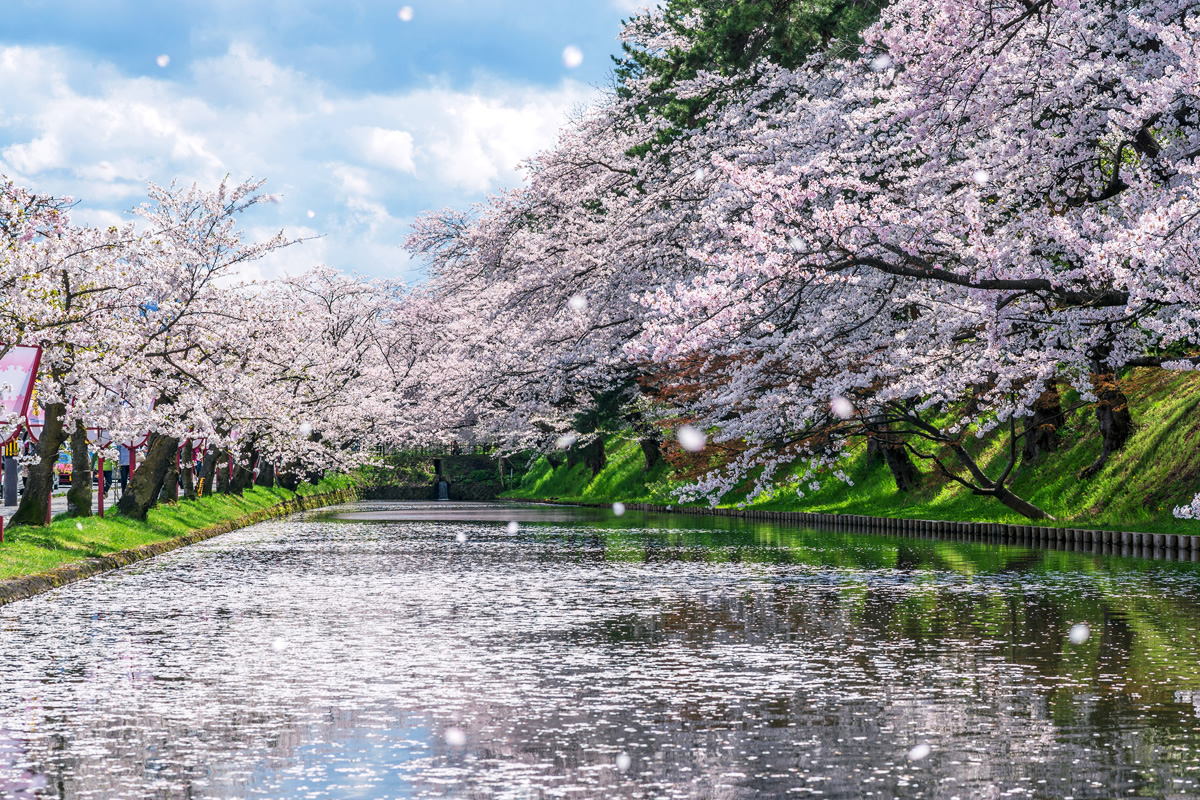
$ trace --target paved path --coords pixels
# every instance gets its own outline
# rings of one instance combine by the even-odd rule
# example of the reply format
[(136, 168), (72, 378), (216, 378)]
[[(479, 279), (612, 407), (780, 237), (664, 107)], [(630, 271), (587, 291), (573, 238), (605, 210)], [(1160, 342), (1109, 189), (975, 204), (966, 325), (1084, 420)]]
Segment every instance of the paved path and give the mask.
[[(65, 486), (54, 495), (51, 506), (52, 514), (56, 515), (67, 511), (66, 490)], [(17, 506), (0, 506), (0, 516), (4, 519), (6, 526), (11, 516), (17, 511)], [(106, 512), (115, 506), (118, 498), (118, 491), (109, 491), (107, 495), (105, 504)], [(97, 511), (98, 503), (98, 496), (93, 489), (93, 511)]]

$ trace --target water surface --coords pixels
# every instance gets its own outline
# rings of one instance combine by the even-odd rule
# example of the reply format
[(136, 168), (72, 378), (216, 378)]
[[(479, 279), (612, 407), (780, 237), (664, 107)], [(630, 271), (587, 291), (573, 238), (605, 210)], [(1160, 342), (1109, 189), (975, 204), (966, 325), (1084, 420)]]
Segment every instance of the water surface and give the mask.
[[(832, 534), (724, 518), (674, 517), (575, 509), (420, 503), (364, 503), (260, 525), (0, 610), (0, 795), (83, 798), (221, 797), (658, 798), (1035, 798), (1200, 797), (1200, 565), (941, 541)], [(1079, 622), (1091, 635), (1076, 645), (1067, 634)]]

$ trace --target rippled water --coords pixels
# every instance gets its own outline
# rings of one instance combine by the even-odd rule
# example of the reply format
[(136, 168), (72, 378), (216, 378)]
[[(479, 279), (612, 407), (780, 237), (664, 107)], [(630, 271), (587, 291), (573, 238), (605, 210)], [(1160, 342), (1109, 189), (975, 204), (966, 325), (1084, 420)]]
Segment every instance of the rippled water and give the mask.
[[(1200, 565), (945, 542), (819, 533), (732, 520), (445, 504), (362, 504), (258, 526), (0, 610), (0, 795), (107, 798), (171, 797), (756, 798), (1200, 797)], [(1085, 622), (1087, 640), (1072, 644), (1069, 631)]]

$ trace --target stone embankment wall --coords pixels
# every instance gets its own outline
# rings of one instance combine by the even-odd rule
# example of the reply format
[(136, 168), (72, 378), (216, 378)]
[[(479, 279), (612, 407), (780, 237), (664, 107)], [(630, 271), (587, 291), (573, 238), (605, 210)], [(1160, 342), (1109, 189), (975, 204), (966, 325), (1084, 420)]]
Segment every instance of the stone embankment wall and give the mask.
[[(727, 517), (823, 529), (840, 532), (905, 536), (921, 536), (986, 543), (1019, 545), (1117, 555), (1195, 561), (1200, 562), (1200, 536), (1038, 526), (1038, 525), (987, 523), (873, 517), (869, 516), (722, 508), (690, 507), (641, 503), (626, 503), (627, 510), (687, 516)], [(609, 504), (567, 503), (575, 506), (607, 508)], [(553, 500), (520, 502), (557, 503)]]
[(181, 537), (151, 544), (102, 557), (86, 559), (44, 573), (0, 581), (0, 606), (113, 570), (264, 521), (326, 506), (352, 502), (358, 498), (355, 489), (345, 489), (340, 491), (293, 498), (277, 505), (203, 529), (199, 529)]

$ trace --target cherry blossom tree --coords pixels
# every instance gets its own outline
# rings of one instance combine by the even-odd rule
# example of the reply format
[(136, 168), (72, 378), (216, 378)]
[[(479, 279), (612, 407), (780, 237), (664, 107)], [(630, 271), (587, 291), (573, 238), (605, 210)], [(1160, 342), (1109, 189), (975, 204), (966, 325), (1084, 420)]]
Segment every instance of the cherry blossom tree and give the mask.
[[(705, 351), (722, 390), (703, 396), (694, 410), (727, 437), (744, 438), (757, 446), (700, 489), (715, 497), (755, 467), (763, 467), (761, 487), (775, 473), (782, 451), (826, 464), (852, 436), (901, 436), (910, 451), (977, 493), (991, 495), (1029, 517), (1044, 515), (1005, 488), (1018, 459), (1017, 419), (1030, 415), (1048, 382), (1067, 381), (1096, 403), (1105, 448), (1091, 473), (1129, 436), (1131, 421), (1116, 375), (1130, 365), (1194, 366), (1197, 343), (1196, 171), (1200, 140), (1196, 90), (1196, 8), (1183, 2), (1169, 6), (987, 2), (981, 5), (913, 0), (892, 5), (866, 36), (866, 55), (855, 63), (814, 62), (801, 72), (780, 70), (770, 88), (788, 98), (746, 132), (766, 158), (759, 165), (721, 164), (738, 190), (705, 210), (727, 234), (697, 255), (709, 266), (702, 275), (676, 289), (660, 287), (646, 298), (660, 316), (648, 338), (629, 347), (632, 357), (666, 360)], [(964, 447), (963, 436), (1005, 429), (1009, 453), (990, 476)], [(935, 444), (953, 455), (953, 465), (916, 442)], [(851, 413), (831, 414), (841, 400)]]

